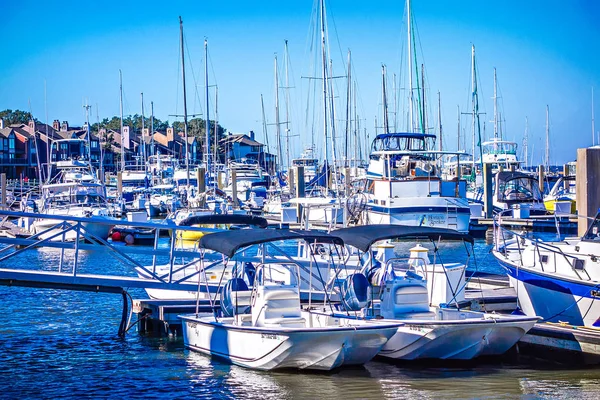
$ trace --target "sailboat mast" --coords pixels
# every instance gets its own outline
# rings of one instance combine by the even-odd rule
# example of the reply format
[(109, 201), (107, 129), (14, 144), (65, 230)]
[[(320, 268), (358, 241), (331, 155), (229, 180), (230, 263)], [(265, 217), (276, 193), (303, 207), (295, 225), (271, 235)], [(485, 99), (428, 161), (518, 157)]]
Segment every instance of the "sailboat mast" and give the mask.
[(188, 131), (187, 110), (187, 106), (185, 74), (184, 47), (183, 30), (183, 26), (181, 17), (179, 17), (180, 25), (180, 40), (181, 50), (182, 72), (183, 97), (184, 119), (184, 134), (185, 146), (184, 144), (185, 151), (186, 173), (186, 185), (189, 186), (189, 166), (188, 143)]
[(206, 145), (206, 171), (210, 176), (211, 170), (210, 147), (210, 137), (209, 98), (209, 91), (208, 68), (208, 53), (207, 49), (208, 43), (206, 37), (204, 42), (205, 58), (205, 94), (206, 102), (205, 109), (206, 107), (205, 123)]
[(441, 95), (439, 91), (438, 92), (438, 116), (439, 136), (439, 151), (443, 151), (443, 142), (442, 129), (441, 110)]
[(96, 104), (97, 124), (98, 136), (100, 151), (100, 158), (99, 169), (100, 167), (99, 174), (99, 178), (104, 185), (104, 163), (103, 165), (104, 153), (102, 143), (100, 139), (100, 124), (99, 115), (98, 104)]
[(546, 109), (546, 140), (545, 157), (545, 161), (546, 171), (548, 171), (549, 163), (549, 108), (547, 104)]
[(595, 128), (594, 109), (594, 89), (592, 86), (592, 120), (591, 118), (592, 126), (592, 145), (595, 145)]
[(352, 102), (351, 81), (351, 53), (349, 49), (348, 51), (347, 79), (347, 85), (346, 108), (346, 129), (345, 136), (344, 159), (344, 166), (348, 168), (348, 155), (351, 126), (351, 106)]
[(153, 101), (151, 101), (151, 133), (150, 131), (151, 139), (151, 147), (150, 151), (151, 155), (154, 155), (154, 116), (153, 105)]
[(529, 165), (528, 160), (528, 117), (526, 117), (526, 123), (524, 139), (524, 164), (526, 168)]
[(145, 135), (144, 106), (143, 91), (141, 94), (141, 123), (142, 127), (141, 134), (142, 158), (143, 163), (141, 164), (145, 165), (146, 163), (146, 150)]
[(390, 133), (389, 132), (389, 128), (388, 113), (387, 107), (386, 84), (386, 68), (384, 64), (382, 64), (382, 98), (384, 130), (384, 134)]
[(475, 163), (475, 149), (476, 141), (475, 143), (476, 117), (476, 87), (475, 64), (475, 48), (472, 44), (472, 154), (472, 158), (473, 166)]
[(290, 100), (289, 93), (290, 86), (289, 85), (289, 63), (288, 42), (289, 41), (285, 40), (284, 50), (285, 62), (285, 72), (286, 106), (286, 122), (285, 120), (286, 127), (285, 131), (286, 137), (286, 170), (290, 170), (290, 133), (289, 124), (290, 120), (289, 109)]
[(328, 127), (327, 116), (327, 67), (326, 47), (325, 30), (325, 7), (324, 0), (320, 0), (321, 18), (321, 39), (322, 61), (322, 74), (323, 104), (323, 108), (324, 116), (323, 114), (324, 134), (324, 154), (325, 162), (327, 162), (328, 156), (328, 132), (327, 125)]
[(460, 151), (461, 149), (461, 141), (460, 143), (461, 135), (461, 127), (460, 118), (461, 114), (460, 109), (460, 105), (457, 105), (457, 151)]
[(394, 113), (393, 111), (394, 119), (393, 124), (394, 132), (397, 132), (397, 122), (398, 106), (397, 102), (398, 96), (397, 86), (396, 79), (396, 75), (394, 72), (393, 77), (393, 85), (394, 105)]
[(277, 172), (281, 171), (281, 165), (283, 164), (281, 146), (281, 139), (279, 111), (279, 91), (278, 72), (278, 68), (277, 55), (275, 55), (274, 66), (275, 88), (275, 114), (276, 136), (276, 140), (277, 162)]
[(408, 80), (409, 100), (409, 132), (412, 132), (414, 128), (413, 121), (413, 99), (412, 86), (413, 88), (412, 79), (412, 61), (411, 57), (412, 51), (412, 46), (411, 23), (410, 0), (406, 0), (407, 14), (407, 27), (408, 47), (407, 45), (408, 53), (408, 74), (409, 82)]
[(122, 73), (120, 69), (119, 71), (120, 87), (120, 138), (121, 138), (120, 142), (121, 152), (121, 171), (124, 171), (125, 167), (125, 150), (124, 146), (123, 123), (123, 100), (122, 77)]
[[(267, 154), (268, 153), (270, 152), (268, 136), (267, 125), (265, 114), (265, 110), (264, 105), (263, 96), (261, 93), (261, 103), (262, 117), (263, 133), (267, 150)], [(268, 163), (269, 169), (269, 173), (272, 174), (273, 172), (270, 163)]]
[(494, 139), (498, 139), (498, 121), (497, 100), (497, 77), (496, 68), (494, 68), (494, 98), (493, 96), (494, 104)]
[[(213, 157), (213, 161), (216, 166), (217, 161), (218, 141), (218, 123), (219, 119), (218, 106), (218, 86), (215, 85), (215, 111), (214, 142)], [(215, 183), (214, 179), (212, 183)]]
[(48, 118), (47, 101), (47, 95), (46, 80), (44, 80), (44, 101), (46, 120), (46, 149), (47, 161), (46, 159), (47, 165), (47, 174), (46, 181), (49, 182), (50, 180), (51, 169), (51, 165), (50, 160), (51, 162), (50, 141), (50, 131), (48, 123), (49, 122)]

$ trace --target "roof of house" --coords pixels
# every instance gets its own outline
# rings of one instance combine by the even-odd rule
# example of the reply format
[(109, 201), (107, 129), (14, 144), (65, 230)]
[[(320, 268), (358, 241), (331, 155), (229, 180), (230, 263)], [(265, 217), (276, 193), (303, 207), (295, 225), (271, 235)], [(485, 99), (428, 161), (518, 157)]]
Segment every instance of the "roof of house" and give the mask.
[(231, 134), (222, 139), (221, 143), (226, 144), (239, 143), (248, 146), (263, 146), (263, 144), (255, 140), (250, 138), (248, 135), (244, 134)]

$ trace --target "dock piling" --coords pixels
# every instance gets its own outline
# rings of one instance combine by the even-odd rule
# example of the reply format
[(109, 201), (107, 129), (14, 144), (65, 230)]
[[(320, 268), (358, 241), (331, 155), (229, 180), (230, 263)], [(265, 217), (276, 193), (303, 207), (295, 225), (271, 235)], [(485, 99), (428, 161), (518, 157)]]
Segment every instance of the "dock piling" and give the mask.
[(199, 167), (196, 171), (196, 177), (198, 193), (203, 193), (206, 191), (205, 176), (205, 168), (203, 167)]
[(492, 181), (492, 165), (487, 163), (483, 165), (483, 173), (484, 195), (484, 213), (486, 218), (492, 218), (493, 214), (493, 204)]
[(579, 216), (584, 217), (578, 219), (578, 236), (583, 236), (589, 227), (590, 221), (585, 217), (594, 218), (600, 206), (600, 178), (597, 173), (600, 169), (600, 149), (592, 148), (579, 148), (577, 152), (576, 181), (576, 200), (577, 212)]
[(233, 167), (231, 170), (231, 174), (232, 194), (233, 208), (236, 209), (238, 208), (238, 203), (237, 182), (237, 172)]
[(0, 209), (4, 209), (7, 205), (6, 198), (7, 200), (7, 189), (6, 185), (7, 185), (6, 175), (7, 174), (4, 173), (0, 174)]
[(543, 194), (545, 190), (545, 169), (544, 165), (539, 165), (538, 170), (538, 183), (540, 192)]

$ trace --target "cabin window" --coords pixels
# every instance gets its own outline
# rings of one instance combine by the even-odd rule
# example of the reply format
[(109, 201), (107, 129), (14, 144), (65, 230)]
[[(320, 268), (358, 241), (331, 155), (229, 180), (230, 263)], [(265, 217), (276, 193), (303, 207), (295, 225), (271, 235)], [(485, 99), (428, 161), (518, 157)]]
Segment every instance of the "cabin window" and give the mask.
[(386, 205), (386, 201), (385, 200), (381, 200), (381, 205), (385, 206)]
[(14, 150), (15, 148), (15, 141), (14, 137), (10, 138), (9, 139), (9, 150)]

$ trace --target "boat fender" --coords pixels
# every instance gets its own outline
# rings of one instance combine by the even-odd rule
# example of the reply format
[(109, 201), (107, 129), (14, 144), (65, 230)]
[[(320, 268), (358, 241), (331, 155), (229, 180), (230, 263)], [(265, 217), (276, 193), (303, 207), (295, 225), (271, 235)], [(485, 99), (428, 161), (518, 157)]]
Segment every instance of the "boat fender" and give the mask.
[(120, 232), (118, 231), (114, 231), (111, 237), (113, 242), (117, 242), (122, 240), (122, 237)]
[(129, 234), (127, 234), (124, 239), (124, 240), (127, 245), (133, 245), (135, 240), (133, 235)]

